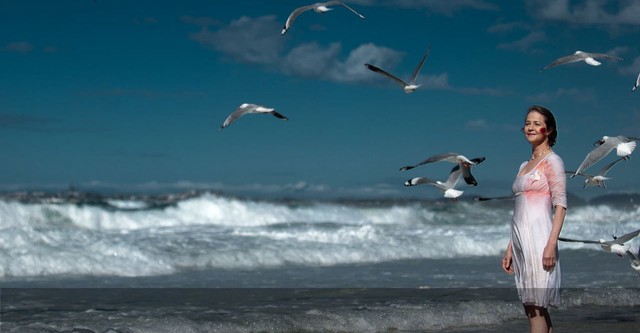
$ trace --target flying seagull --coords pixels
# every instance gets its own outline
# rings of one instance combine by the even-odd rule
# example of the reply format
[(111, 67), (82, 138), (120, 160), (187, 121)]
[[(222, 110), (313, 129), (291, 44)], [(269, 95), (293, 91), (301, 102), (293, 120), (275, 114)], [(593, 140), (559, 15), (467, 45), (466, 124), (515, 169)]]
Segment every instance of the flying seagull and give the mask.
[(541, 71), (561, 65), (581, 61), (593, 66), (598, 66), (602, 63), (594, 59), (600, 59), (614, 61), (620, 61), (624, 59), (617, 57), (601, 53), (592, 53), (580, 51), (576, 51), (574, 54), (558, 58), (548, 65), (544, 67)]
[(456, 171), (458, 168), (462, 168), (461, 174), (467, 184), (474, 186), (478, 184), (472, 174), (470, 170), (473, 165), (477, 165), (485, 160), (485, 157), (480, 157), (472, 159), (469, 159), (463, 155), (456, 153), (451, 152), (449, 153), (445, 153), (432, 156), (423, 161), (411, 166), (405, 166), (399, 169), (403, 171), (409, 170), (421, 165), (431, 163), (437, 162), (444, 161), (456, 164), (451, 171), (452, 172)]
[(294, 22), (299, 15), (304, 12), (309, 10), (313, 10), (318, 13), (324, 13), (334, 9), (328, 6), (336, 5), (340, 5), (344, 7), (352, 12), (364, 20), (365, 17), (357, 12), (347, 5), (340, 1), (329, 1), (327, 2), (322, 2), (300, 7), (295, 9), (289, 16), (282, 30), (281, 35), (283, 35), (287, 32)]
[(430, 185), (434, 186), (439, 189), (443, 192), (445, 198), (450, 198), (456, 200), (459, 196), (463, 194), (463, 191), (457, 190), (454, 188), (460, 178), (462, 174), (461, 170), (457, 170), (450, 173), (450, 174), (446, 182), (436, 181), (429, 179), (425, 177), (416, 177), (408, 180), (403, 184), (406, 186), (414, 186), (424, 184)]
[(573, 171), (564, 171), (568, 174), (575, 175), (573, 174), (582, 176), (586, 178), (584, 184), (583, 188), (590, 186), (596, 186), (606, 188), (605, 180), (610, 179), (609, 177), (606, 177), (607, 172), (616, 164), (623, 160), (626, 160), (625, 156), (618, 159), (602, 168), (596, 176), (583, 173), (577, 173)]
[(610, 136), (603, 136), (603, 138), (594, 143), (597, 147), (588, 154), (585, 159), (571, 177), (572, 178), (576, 175), (581, 173), (588, 168), (602, 159), (614, 149), (615, 149), (618, 156), (628, 159), (630, 154), (632, 153), (636, 146), (636, 140), (640, 140), (638, 138), (622, 136), (608, 137)]
[(640, 87), (640, 74), (639, 74), (635, 82), (633, 88), (632, 86), (632, 91), (635, 91), (638, 87), (639, 85)]
[(621, 257), (630, 249), (630, 244), (627, 243), (640, 234), (640, 229), (634, 231), (619, 237), (613, 236), (613, 240), (608, 241), (601, 239), (597, 241), (591, 240), (578, 240), (559, 237), (558, 240), (566, 242), (579, 242), (591, 244), (599, 244), (604, 251), (614, 253)]
[(408, 94), (414, 92), (420, 85), (415, 84), (418, 75), (423, 65), (431, 50), (431, 46), (430, 45), (420, 62), (414, 70), (409, 82), (405, 82), (405, 81), (390, 73), (380, 68), (370, 64), (366, 63), (365, 66), (372, 71), (380, 74), (388, 78), (393, 80), (402, 86), (405, 93)]
[(227, 127), (237, 119), (242, 116), (246, 114), (271, 114), (278, 118), (285, 120), (288, 120), (288, 118), (277, 112), (276, 112), (274, 108), (269, 108), (259, 105), (255, 104), (243, 103), (233, 112), (229, 115), (219, 129), (223, 129)]

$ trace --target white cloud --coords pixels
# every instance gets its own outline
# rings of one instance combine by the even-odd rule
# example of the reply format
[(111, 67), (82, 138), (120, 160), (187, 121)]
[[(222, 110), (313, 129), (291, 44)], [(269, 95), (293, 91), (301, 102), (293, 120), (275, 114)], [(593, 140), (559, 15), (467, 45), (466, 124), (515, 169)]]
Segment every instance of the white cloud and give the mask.
[[(201, 26), (201, 30), (190, 35), (191, 39), (223, 55), (227, 60), (263, 66), (293, 76), (318, 78), (329, 81), (355, 83), (389, 82), (389, 80), (366, 69), (364, 63), (370, 63), (392, 72), (402, 59), (403, 53), (389, 48), (369, 43), (362, 44), (350, 51), (345, 52), (341, 43), (335, 42), (325, 46), (316, 42), (306, 43), (287, 49), (285, 43), (288, 39), (279, 35), (280, 25), (272, 15), (255, 18), (242, 17), (216, 30), (209, 28), (213, 21), (202, 18), (183, 17), (183, 22)], [(450, 90), (466, 94), (505, 95), (500, 89), (486, 88), (455, 88), (450, 85), (447, 73), (430, 75), (422, 75), (417, 79), (424, 89)], [(410, 74), (397, 73), (401, 77), (409, 77)]]
[(33, 51), (34, 47), (31, 43), (25, 41), (22, 41), (18, 42), (12, 42), (5, 45), (4, 50), (9, 52), (24, 53), (28, 53), (32, 51)]
[(503, 22), (501, 23), (497, 23), (487, 29), (488, 32), (493, 33), (505, 33), (510, 32), (516, 30), (530, 30), (530, 25), (524, 22)]
[(332, 43), (327, 47), (323, 47), (316, 43), (308, 43), (299, 46), (291, 50), (286, 56), (280, 67), (283, 71), (289, 74), (310, 77), (317, 77), (338, 82), (366, 82), (371, 80), (371, 74), (364, 65), (366, 63), (375, 63), (381, 66), (395, 66), (399, 61), (401, 53), (385, 47), (381, 47), (371, 43), (363, 44), (351, 51), (345, 60), (340, 60), (340, 56), (342, 49), (341, 43)]
[(544, 20), (566, 22), (580, 24), (607, 25), (613, 26), (618, 25), (640, 25), (640, 2), (636, 1), (620, 0), (588, 0), (582, 1), (560, 0), (526, 0), (527, 7), (536, 17)]
[(533, 31), (526, 36), (518, 40), (508, 43), (502, 43), (497, 46), (500, 49), (513, 50), (517, 50), (522, 52), (526, 52), (531, 50), (534, 44), (544, 41), (548, 38), (545, 33), (540, 31)]
[(478, 88), (468, 87), (466, 88), (459, 88), (453, 89), (459, 92), (468, 95), (476, 95), (497, 96), (505, 96), (514, 94), (510, 91), (499, 88)]
[(202, 27), (199, 32), (191, 34), (191, 38), (202, 45), (220, 52), (230, 57), (236, 61), (259, 64), (272, 64), (278, 61), (284, 45), (284, 40), (278, 32), (280, 31), (280, 23), (276, 22), (275, 16), (266, 16), (254, 18), (244, 16), (216, 31), (210, 31), (208, 25)]
[(484, 130), (489, 129), (489, 125), (487, 121), (484, 119), (476, 119), (474, 120), (470, 120), (465, 123), (465, 128), (469, 129), (478, 130)]
[(447, 73), (441, 73), (443, 74), (431, 75), (420, 75), (416, 81), (424, 89), (448, 90), (453, 89), (449, 82), (449, 78)]
[(483, 119), (474, 119), (466, 122), (463, 126), (467, 129), (477, 131), (492, 131), (496, 130), (513, 132), (514, 131), (521, 131), (520, 127), (510, 123), (507, 124), (503, 123), (497, 123)]
[(349, 3), (372, 6), (379, 6), (398, 7), (412, 9), (425, 9), (431, 12), (441, 14), (450, 15), (457, 11), (466, 9), (483, 10), (489, 10), (494, 11), (499, 9), (498, 6), (488, 1), (480, 0), (399, 0), (351, 0)]
[(534, 95), (527, 97), (528, 101), (536, 103), (547, 103), (563, 98), (570, 98), (578, 102), (587, 103), (594, 102), (596, 98), (595, 97), (596, 95), (594, 89), (560, 88), (555, 91), (549, 92), (544, 92)]
[(619, 73), (622, 75), (638, 75), (639, 72), (640, 74), (640, 56), (634, 58), (631, 64), (632, 65), (621, 67), (619, 69)]

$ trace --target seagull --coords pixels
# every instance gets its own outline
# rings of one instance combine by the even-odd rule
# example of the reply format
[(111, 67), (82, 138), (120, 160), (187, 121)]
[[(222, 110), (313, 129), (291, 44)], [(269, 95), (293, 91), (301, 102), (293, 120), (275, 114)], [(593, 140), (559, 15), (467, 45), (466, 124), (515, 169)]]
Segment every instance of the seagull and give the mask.
[(634, 255), (634, 253), (630, 251), (632, 250), (627, 250), (626, 254), (630, 257), (630, 263), (632, 268), (637, 271), (640, 276), (640, 247), (638, 250), (638, 255)]
[(340, 5), (346, 8), (364, 20), (365, 17), (357, 12), (347, 5), (340, 1), (329, 1), (327, 2), (322, 2), (300, 7), (295, 9), (289, 16), (282, 30), (281, 35), (285, 34), (294, 22), (299, 15), (304, 12), (309, 10), (313, 10), (318, 13), (324, 13), (334, 9), (327, 6), (336, 5)]
[(403, 88), (404, 92), (407, 94), (414, 92), (421, 85), (416, 85), (415, 82), (420, 71), (431, 49), (430, 45), (422, 59), (415, 69), (408, 83), (394, 75), (382, 69), (370, 64), (366, 63), (365, 66), (372, 71), (373, 71), (393, 80), (400, 84)]
[(580, 51), (576, 51), (574, 54), (558, 58), (554, 61), (548, 65), (544, 67), (541, 71), (554, 67), (565, 64), (581, 61), (593, 66), (598, 66), (602, 63), (594, 59), (596, 58), (613, 61), (619, 61), (624, 60), (621, 58), (600, 53), (592, 53)]
[(616, 164), (623, 160), (626, 160), (626, 158), (622, 157), (618, 159), (602, 168), (596, 176), (591, 175), (583, 173), (577, 173), (573, 171), (566, 171), (567, 174), (574, 174), (582, 176), (586, 178), (584, 184), (583, 188), (590, 186), (596, 186), (606, 188), (605, 180), (609, 179), (611, 178), (606, 177), (607, 172)]
[(477, 196), (472, 199), (475, 201), (481, 201), (500, 200), (510, 200), (516, 198), (512, 195), (510, 196), (493, 197), (489, 197)]
[(456, 171), (458, 168), (462, 168), (462, 175), (466, 183), (473, 186), (477, 186), (477, 182), (471, 173), (470, 169), (473, 165), (477, 165), (485, 160), (485, 157), (480, 157), (472, 159), (469, 159), (463, 155), (456, 153), (451, 152), (449, 153), (445, 153), (432, 156), (423, 161), (411, 166), (405, 166), (399, 169), (403, 171), (409, 170), (421, 165), (431, 163), (437, 162), (444, 161), (457, 164), (451, 171), (452, 172)]
[(459, 196), (463, 194), (463, 191), (457, 190), (454, 188), (460, 178), (462, 174), (461, 170), (457, 170), (452, 172), (451, 172), (446, 182), (436, 181), (429, 179), (425, 177), (416, 177), (408, 180), (403, 184), (406, 186), (414, 186), (424, 184), (435, 186), (443, 192), (445, 198), (450, 198), (456, 200)]
[(477, 157), (479, 158), (474, 158), (470, 160), (474, 163), (473, 164), (463, 163), (461, 163), (457, 165), (452, 168), (451, 172), (453, 172), (459, 169), (463, 170), (462, 171), (462, 176), (465, 181), (468, 185), (476, 186), (479, 184), (478, 183), (475, 178), (471, 173), (471, 169), (470, 171), (472, 165), (476, 165), (480, 163), (485, 160), (485, 157)]
[(635, 91), (638, 87), (639, 85), (640, 87), (640, 74), (639, 74), (635, 82), (633, 88), (632, 86), (632, 91)]
[(558, 240), (568, 242), (579, 242), (593, 244), (599, 244), (605, 252), (612, 252), (616, 254), (621, 257), (630, 249), (630, 244), (627, 243), (640, 234), (640, 229), (634, 231), (619, 237), (613, 236), (613, 240), (608, 241), (601, 239), (597, 241), (589, 240), (577, 240), (560, 237), (559, 236)]
[(620, 136), (611, 137), (607, 136), (603, 136), (603, 138), (594, 143), (597, 147), (590, 152), (582, 163), (570, 178), (573, 178), (575, 175), (580, 174), (585, 170), (602, 159), (614, 149), (615, 149), (618, 156), (628, 159), (630, 154), (632, 153), (636, 146), (636, 140), (640, 140), (640, 139), (632, 137)]
[(277, 112), (276, 112), (274, 108), (269, 108), (259, 105), (255, 104), (243, 103), (233, 112), (229, 115), (219, 129), (221, 130), (227, 127), (232, 123), (238, 118), (246, 114), (266, 114), (270, 113), (276, 117), (284, 120), (288, 120), (288, 118)]

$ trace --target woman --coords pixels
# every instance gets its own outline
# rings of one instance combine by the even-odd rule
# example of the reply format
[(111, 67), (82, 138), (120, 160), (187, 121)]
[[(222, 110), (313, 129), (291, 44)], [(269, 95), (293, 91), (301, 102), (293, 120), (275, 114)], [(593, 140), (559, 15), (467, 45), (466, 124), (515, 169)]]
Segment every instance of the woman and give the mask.
[(560, 289), (561, 275), (557, 249), (557, 243), (566, 213), (566, 178), (562, 159), (551, 150), (557, 139), (557, 128), (554, 116), (548, 109), (538, 106), (528, 108), (523, 129), (527, 141), (532, 145), (532, 157), (521, 165), (512, 188), (516, 197), (515, 206), (511, 227), (511, 239), (502, 262), (503, 269), (509, 274), (514, 274), (519, 297), (523, 304), (530, 324), (530, 332), (552, 332), (552, 324), (547, 308), (551, 306), (558, 306), (560, 302)]

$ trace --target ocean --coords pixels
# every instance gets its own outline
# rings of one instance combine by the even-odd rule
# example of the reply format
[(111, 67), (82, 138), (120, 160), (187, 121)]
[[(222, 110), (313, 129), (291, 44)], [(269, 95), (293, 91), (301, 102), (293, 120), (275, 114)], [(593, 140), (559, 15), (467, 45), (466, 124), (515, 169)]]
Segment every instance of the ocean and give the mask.
[[(499, 264), (509, 239), (509, 227), (513, 205), (512, 200), (399, 200), (365, 199), (352, 200), (274, 199), (235, 196), (203, 191), (156, 195), (106, 195), (74, 192), (60, 193), (18, 192), (0, 195), (0, 328), (2, 332), (449, 332), (511, 332), (529, 329), (511, 276), (504, 274)], [(562, 306), (549, 310), (558, 332), (640, 332), (640, 275), (631, 268), (629, 258), (605, 252), (596, 244), (560, 243), (560, 259), (563, 279)], [(585, 201), (571, 197), (562, 236), (577, 239), (609, 239), (640, 228), (640, 207), (632, 196), (621, 195)], [(640, 240), (634, 239), (631, 246), (637, 253)]]

